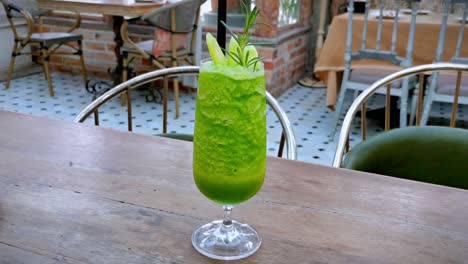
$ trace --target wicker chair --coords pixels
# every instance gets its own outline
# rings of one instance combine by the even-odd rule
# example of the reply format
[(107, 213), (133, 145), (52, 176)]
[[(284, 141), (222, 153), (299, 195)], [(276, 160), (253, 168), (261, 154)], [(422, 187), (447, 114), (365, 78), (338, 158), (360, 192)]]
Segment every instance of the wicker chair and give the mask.
[[(16, 56), (23, 55), (30, 55), (40, 57), (43, 64), (45, 76), (48, 83), (50, 96), (54, 96), (54, 93), (49, 64), (50, 57), (54, 55), (76, 55), (80, 57), (80, 61), (82, 68), (84, 82), (86, 85), (87, 76), (82, 49), (82, 36), (77, 34), (70, 33), (80, 26), (81, 21), (79, 13), (75, 13), (75, 22), (72, 27), (65, 32), (61, 33), (52, 32), (42, 33), (42, 17), (49, 11), (40, 10), (36, 1), (32, 0), (0, 0), (6, 12), (15, 40), (6, 82), (6, 88), (9, 88), (14, 68), (15, 60)], [(28, 27), (28, 31), (26, 35), (21, 35), (16, 28), (13, 19), (15, 17), (22, 17), (26, 20)], [(72, 52), (68, 53), (58, 52), (59, 48), (64, 45), (70, 47)], [(38, 24), (39, 33), (34, 33), (34, 28)], [(22, 52), (27, 47), (32, 48), (30, 52)], [(76, 43), (77, 47), (72, 46)]]
[[(361, 93), (351, 106), (345, 117), (339, 138), (337, 149), (334, 157), (333, 166), (375, 173), (414, 180), (468, 189), (468, 164), (465, 159), (468, 155), (468, 130), (455, 127), (462, 73), (468, 73), (468, 65), (458, 64), (441, 63), (435, 64), (423, 65), (406, 69), (390, 75), (376, 82)], [(419, 76), (420, 89), (424, 84), (424, 76), (435, 72), (444, 73), (456, 71), (456, 75), (452, 75), (456, 82), (455, 92), (452, 98), (453, 108), (449, 127), (439, 126), (420, 126), (422, 113), (423, 99), (422, 93), (418, 95), (416, 118), (416, 126), (404, 127), (390, 130), (390, 84), (397, 80), (411, 76)], [(385, 132), (373, 136), (367, 139), (366, 126), (366, 100), (380, 88), (386, 88), (387, 94)], [(353, 119), (360, 108), (361, 116), (362, 141), (349, 150), (349, 137)]]
[[(179, 66), (155, 71), (140, 75), (125, 82), (113, 88), (95, 100), (89, 105), (75, 118), (74, 122), (83, 122), (94, 113), (94, 121), (95, 125), (99, 126), (99, 107), (114, 98), (125, 93), (127, 97), (127, 113), (128, 131), (133, 131), (132, 118), (132, 114), (131, 91), (142, 85), (158, 80), (163, 79), (164, 86), (163, 115), (163, 136), (189, 141), (193, 140), (192, 135), (178, 135), (166, 134), (167, 130), (167, 101), (168, 81), (170, 77), (189, 75), (198, 75), (199, 71), (199, 67), (195, 66)], [(282, 126), (283, 132), (278, 155), (280, 158), (283, 153), (283, 145), (285, 142), (286, 148), (286, 158), (295, 160), (297, 156), (297, 149), (294, 134), (289, 119), (276, 100), (267, 91), (266, 96), (268, 105), (272, 108), (279, 120)]]
[[(183, 61), (189, 65), (195, 65), (195, 56), (196, 36), (195, 32), (197, 28), (199, 15), (200, 6), (206, 0), (184, 0), (163, 7), (149, 13), (139, 18), (134, 18), (126, 20), (123, 24), (121, 30), (121, 34), (125, 44), (122, 50), (123, 56), (123, 81), (128, 80), (128, 68), (130, 63), (136, 58), (140, 58), (149, 60), (153, 66), (160, 70), (168, 67), (167, 65), (174, 67), (180, 66)], [(154, 40), (143, 41), (137, 43), (133, 42), (129, 36), (129, 24), (135, 24), (140, 25), (145, 24), (154, 28), (156, 33)], [(173, 81), (173, 85), (175, 101), (175, 110), (176, 118), (179, 117), (179, 83), (176, 77)], [(185, 43), (180, 47), (181, 40), (190, 34), (189, 49)], [(170, 37), (170, 40), (163, 40), (161, 34)], [(168, 47), (157, 47), (161, 44)], [(126, 101), (122, 100), (123, 105)], [(121, 98), (125, 99), (125, 95)]]

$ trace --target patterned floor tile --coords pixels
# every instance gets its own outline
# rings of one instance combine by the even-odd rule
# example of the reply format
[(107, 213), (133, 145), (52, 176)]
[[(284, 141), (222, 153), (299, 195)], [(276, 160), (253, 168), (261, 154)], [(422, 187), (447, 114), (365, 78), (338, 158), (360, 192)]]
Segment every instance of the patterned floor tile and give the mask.
[[(0, 109), (70, 121), (74, 119), (80, 111), (86, 107), (92, 100), (92, 95), (85, 91), (80, 75), (72, 75), (54, 72), (53, 77), (55, 92), (54, 98), (49, 96), (47, 85), (42, 73), (13, 80), (9, 90), (4, 90), (4, 83), (0, 83)], [(337, 134), (334, 141), (329, 136), (333, 128), (332, 122), (334, 113), (325, 106), (326, 94), (326, 88), (308, 88), (296, 86), (278, 98), (279, 104), (283, 107), (291, 121), (297, 140), (299, 160), (327, 165), (331, 165), (336, 147)], [(162, 104), (145, 102), (145, 91), (137, 91), (132, 98), (134, 132), (153, 135), (162, 134)], [(195, 102), (196, 95), (192, 93), (182, 93), (180, 98), (181, 106), (179, 119), (174, 119), (173, 104), (172, 97), (169, 103), (170, 107), (169, 114), (168, 131), (175, 133), (193, 133)], [(120, 106), (120, 100), (114, 100), (104, 105), (100, 110), (101, 126), (121, 130), (127, 130), (127, 113), (126, 108)], [(281, 126), (274, 113), (269, 108), (267, 118), (268, 136), (268, 154), (275, 156), (277, 152), (281, 133)], [(438, 103), (433, 106), (431, 124), (440, 125), (446, 124), (450, 115), (451, 105)], [(357, 117), (350, 135), (351, 145), (355, 144), (360, 141), (360, 121)], [(462, 105), (458, 112), (461, 120), (458, 125), (462, 127), (467, 127), (468, 107)], [(369, 120), (369, 137), (383, 130), (378, 121)], [(381, 95), (369, 100), (368, 108), (375, 108), (382, 105), (384, 99)], [(351, 92), (346, 99), (346, 105), (349, 106), (354, 97)]]

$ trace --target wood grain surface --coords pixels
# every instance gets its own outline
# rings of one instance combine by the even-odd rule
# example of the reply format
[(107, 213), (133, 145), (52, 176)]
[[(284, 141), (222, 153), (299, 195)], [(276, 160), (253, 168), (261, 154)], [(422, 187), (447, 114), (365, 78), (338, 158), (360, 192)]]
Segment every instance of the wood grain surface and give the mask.
[(93, 13), (117, 16), (140, 16), (149, 12), (162, 6), (160, 3), (148, 3), (136, 2), (133, 0), (38, 0), (39, 6), (45, 9), (55, 10), (76, 11), (82, 13)]
[[(190, 240), (191, 232), (200, 225), (223, 216), (221, 208), (208, 200), (198, 191), (192, 178), (192, 145), (188, 142), (116, 131), (92, 126), (0, 111), (1, 128), (0, 133), (0, 263), (100, 263), (220, 263), (203, 257), (192, 248)], [(233, 218), (253, 225), (263, 237), (264, 243), (258, 253), (238, 263), (466, 263), (468, 259), (468, 191), (293, 161), (271, 157), (268, 161), (268, 168), (264, 186), (255, 197), (234, 209)]]

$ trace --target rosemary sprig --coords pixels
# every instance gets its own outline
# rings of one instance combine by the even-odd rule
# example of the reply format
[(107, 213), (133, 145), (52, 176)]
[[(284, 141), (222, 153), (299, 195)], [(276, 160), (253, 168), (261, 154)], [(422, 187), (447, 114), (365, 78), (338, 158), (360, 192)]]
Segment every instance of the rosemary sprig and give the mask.
[(260, 12), (256, 5), (252, 10), (249, 5), (248, 7), (243, 0), (240, 0), (246, 15), (246, 22), (242, 33), (236, 35), (224, 21), (220, 21), (228, 31), (233, 39), (236, 41), (238, 45), (235, 50), (224, 50), (225, 53), (236, 63), (244, 67), (255, 66), (253, 67), (255, 70), (258, 62), (262, 61), (263, 58), (258, 57), (255, 50), (251, 51), (253, 49), (245, 49), (250, 45), (254, 45), (248, 42), (253, 34), (248, 31), (255, 25), (258, 24), (265, 24), (263, 23), (256, 23), (256, 19)]

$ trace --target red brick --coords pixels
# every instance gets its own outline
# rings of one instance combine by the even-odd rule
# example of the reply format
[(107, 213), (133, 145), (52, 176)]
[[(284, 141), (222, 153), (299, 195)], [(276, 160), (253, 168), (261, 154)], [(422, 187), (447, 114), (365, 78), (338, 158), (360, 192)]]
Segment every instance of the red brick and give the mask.
[(63, 64), (71, 66), (75, 65), (76, 66), (81, 66), (81, 63), (79, 58), (77, 57), (64, 57), (63, 60)]
[(63, 65), (58, 65), (56, 66), (58, 70), (58, 71), (63, 72), (72, 73), (73, 71), (73, 67), (65, 65), (61, 64)]
[(106, 45), (102, 43), (101, 43), (86, 41), (84, 47), (84, 49), (89, 50), (105, 51), (106, 49)]
[(57, 56), (51, 56), (50, 58), (50, 62), (53, 63), (58, 64), (62, 64), (63, 62), (63, 56), (59, 55), (55, 55)]
[[(44, 33), (51, 32), (51, 29), (49, 27), (43, 26), (42, 31)], [(39, 29), (36, 30), (39, 31)]]
[(283, 57), (279, 58), (279, 59), (275, 61), (275, 68), (281, 66), (285, 64), (285, 61)]
[(114, 40), (114, 36), (112, 32), (111, 32), (100, 31), (95, 33), (95, 40), (100, 41), (112, 41)]
[(306, 58), (306, 56), (304, 55), (300, 57), (295, 60), (294, 61), (294, 68), (292, 69), (297, 68), (297, 66), (305, 66)]
[(111, 53), (110, 53), (98, 52), (100, 53), (96, 53), (95, 58), (97, 60), (111, 61), (115, 61), (116, 59), (115, 54)]
[(95, 52), (88, 50), (85, 49), (83, 52), (85, 60), (87, 61), (90, 60), (94, 60), (96, 57), (96, 52)]
[(266, 71), (265, 74), (265, 78), (267, 82), (272, 80), (272, 72), (270, 71)]
[(306, 47), (303, 47), (299, 49), (293, 52), (292, 52), (290, 57), (293, 58), (294, 58), (302, 54), (305, 54), (307, 51)]
[(115, 43), (107, 43), (106, 46), (107, 51), (112, 52), (114, 52), (116, 46)]
[(95, 38), (95, 32), (87, 30), (83, 30), (83, 33), (82, 34), (84, 39), (89, 40), (94, 40)]
[(268, 48), (257, 47), (257, 49), (259, 56), (264, 58), (267, 59), (272, 59), (276, 58), (276, 51), (274, 49)]
[(273, 62), (269, 61), (264, 61), (264, 67), (266, 70), (270, 70), (274, 68), (274, 66)]

